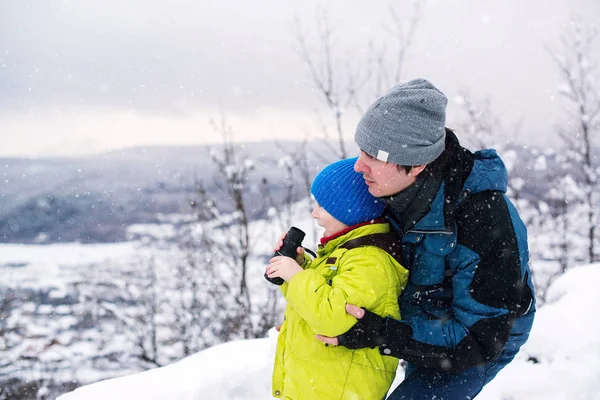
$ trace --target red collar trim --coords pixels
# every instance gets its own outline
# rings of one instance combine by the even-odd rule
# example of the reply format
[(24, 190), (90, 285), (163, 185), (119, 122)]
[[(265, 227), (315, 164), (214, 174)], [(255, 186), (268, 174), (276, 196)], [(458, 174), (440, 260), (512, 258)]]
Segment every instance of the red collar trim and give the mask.
[(328, 242), (341, 236), (359, 227), (367, 225), (381, 223), (386, 223), (385, 219), (381, 218), (371, 220), (351, 226), (348, 227), (334, 234), (329, 236), (323, 237), (320, 240), (320, 244), (323, 246)]

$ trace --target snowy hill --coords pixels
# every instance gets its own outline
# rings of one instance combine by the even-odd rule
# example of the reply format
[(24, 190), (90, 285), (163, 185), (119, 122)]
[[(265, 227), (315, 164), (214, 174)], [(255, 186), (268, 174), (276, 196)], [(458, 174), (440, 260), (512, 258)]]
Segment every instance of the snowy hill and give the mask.
[[(1, 160), (8, 183), (0, 199), (0, 331), (2, 361), (0, 389), (10, 387), (34, 397), (45, 392), (50, 399), (81, 385), (89, 385), (72, 393), (78, 398), (104, 397), (116, 398), (129, 390), (151, 394), (129, 398), (195, 398), (196, 394), (212, 393), (208, 398), (268, 398), (274, 341), (270, 339), (230, 342), (243, 337), (263, 337), (282, 314), (280, 296), (263, 280), (264, 266), (279, 235), (293, 224), (308, 233), (304, 243), (313, 249), (319, 238), (306, 197), (295, 204), (268, 202), (251, 189), (256, 177), (244, 180), (244, 189), (255, 196), (257, 204), (269, 204), (268, 219), (252, 219), (247, 232), (251, 241), (247, 284), (255, 313), (268, 309), (268, 319), (256, 314), (252, 321), (265, 321), (249, 335), (238, 333), (223, 338), (222, 317), (241, 309), (231, 294), (220, 290), (237, 274), (228, 239), (235, 236), (234, 214), (224, 213), (214, 219), (190, 220), (190, 214), (153, 213), (148, 204), (176, 204), (189, 196), (184, 186), (178, 188), (173, 170), (207, 160), (190, 148), (170, 149), (168, 160), (163, 148), (130, 150), (86, 161), (92, 172), (77, 160), (64, 160), (51, 168), (52, 162)], [(583, 263), (585, 240), (581, 235), (581, 216), (572, 204), (568, 211), (573, 230), (559, 236), (562, 221), (539, 192), (544, 188), (546, 169), (512, 168), (527, 175), (517, 176), (524, 184), (521, 191), (513, 193), (529, 230), (532, 268), (536, 282), (540, 311), (530, 342), (513, 365), (499, 376), (482, 395), (489, 399), (588, 398), (598, 390), (594, 379), (600, 354), (592, 327), (599, 326), (595, 308), (600, 302), (593, 286), (599, 277), (592, 267), (579, 267), (569, 272), (546, 291), (547, 284), (561, 273), (562, 238), (568, 239), (569, 267)], [(247, 150), (259, 176), (293, 176), (283, 170), (291, 165), (293, 174), (298, 172), (295, 164), (273, 164), (282, 153), (264, 143)], [(36, 244), (2, 243), (2, 226), (27, 226), (30, 240), (36, 241), (46, 220), (57, 228)], [(77, 229), (96, 228), (118, 241), (110, 227), (120, 229), (127, 240), (116, 243), (85, 243)], [(199, 247), (198, 234), (207, 230), (213, 247)], [(515, 168), (520, 153), (508, 151), (507, 164)], [(52, 243), (58, 236), (62, 241), (77, 240), (69, 243)], [(315, 169), (325, 161), (321, 158), (313, 164)], [(135, 224), (139, 217), (151, 220)], [(537, 159), (553, 158), (543, 153)]]
[[(600, 292), (597, 288), (600, 277), (600, 264), (592, 264), (571, 269), (553, 283), (548, 293), (548, 302), (538, 310), (535, 323), (530, 338), (513, 363), (503, 370), (484, 390), (477, 399), (483, 400), (503, 400), (510, 399), (529, 400), (600, 399), (600, 336), (597, 331), (600, 326)], [(268, 338), (225, 343), (205, 350), (168, 366), (122, 377), (103, 381), (79, 388), (58, 398), (60, 400), (90, 400), (99, 399), (128, 400), (134, 398), (164, 400), (177, 398), (185, 400), (200, 399), (270, 399), (270, 381), (276, 334), (272, 329)], [(399, 371), (395, 385), (402, 379), (403, 372)]]
[[(157, 146), (124, 149), (80, 158), (51, 158), (39, 159), (17, 158), (0, 158), (3, 180), (0, 198), (0, 243), (38, 243), (42, 244), (71, 242), (94, 243), (118, 242), (131, 239), (127, 234), (127, 226), (142, 223), (159, 223), (165, 216), (187, 212), (188, 201), (195, 195), (195, 182), (201, 182), (208, 191), (215, 192), (220, 184), (214, 180), (217, 169), (209, 153), (222, 151), (222, 146)], [(248, 157), (257, 167), (249, 177), (247, 194), (249, 206), (248, 212), (251, 218), (263, 217), (261, 185), (267, 181), (275, 201), (280, 198), (285, 171), (277, 167), (280, 159), (297, 147), (299, 142), (270, 142), (238, 144), (236, 150), (240, 156)], [(333, 156), (315, 154), (318, 143), (308, 144), (308, 153), (314, 173)], [(229, 212), (225, 203), (222, 211)]]
[[(48, 158), (44, 159), (0, 158), (3, 180), (2, 192), (0, 196), (0, 243), (35, 243), (42, 244), (71, 242), (90, 243), (118, 242), (131, 239), (126, 226), (143, 223), (161, 223), (170, 216), (187, 211), (188, 200), (194, 195), (196, 181), (202, 182), (208, 191), (214, 192), (220, 184), (214, 180), (217, 170), (210, 157), (208, 148), (200, 146), (158, 146), (125, 149), (79, 158)], [(277, 165), (287, 153), (300, 146), (300, 142), (269, 142), (239, 144), (236, 150), (254, 163), (256, 170), (249, 177), (247, 192), (250, 218), (264, 218), (263, 195), (260, 188), (265, 179), (276, 202), (284, 196), (282, 181), (286, 179), (285, 171)], [(505, 160), (510, 168), (519, 160), (537, 160), (545, 166), (540, 170), (525, 168), (514, 168), (511, 175), (515, 181), (528, 182), (522, 189), (521, 197), (539, 200), (547, 189), (546, 174), (554, 175), (558, 165), (555, 151), (513, 146), (504, 151)], [(307, 143), (306, 153), (312, 176), (324, 165), (335, 158), (322, 143), (316, 141)], [(359, 153), (354, 142), (348, 142), (349, 155)], [(218, 153), (222, 146), (214, 146), (210, 148)], [(227, 212), (227, 204), (222, 211)]]

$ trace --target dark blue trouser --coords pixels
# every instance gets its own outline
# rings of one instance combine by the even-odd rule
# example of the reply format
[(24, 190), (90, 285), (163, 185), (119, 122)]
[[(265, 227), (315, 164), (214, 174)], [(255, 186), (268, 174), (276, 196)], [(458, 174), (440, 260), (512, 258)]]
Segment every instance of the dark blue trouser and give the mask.
[(513, 360), (520, 348), (528, 339), (534, 317), (534, 312), (517, 319), (511, 331), (511, 335), (503, 351), (495, 361), (481, 366), (475, 367), (456, 373), (423, 368), (419, 368), (409, 363), (406, 368), (405, 378), (387, 399), (390, 400), (462, 400), (473, 399), (481, 391), (485, 384), (491, 381), (501, 369)]

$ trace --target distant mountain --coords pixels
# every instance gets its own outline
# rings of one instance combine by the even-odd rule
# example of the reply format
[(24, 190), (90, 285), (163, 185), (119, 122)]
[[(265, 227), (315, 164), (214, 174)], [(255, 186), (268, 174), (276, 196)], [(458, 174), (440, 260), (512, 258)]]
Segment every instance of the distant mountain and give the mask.
[[(131, 148), (80, 158), (50, 158), (44, 159), (0, 158), (0, 243), (111, 242), (127, 240), (126, 231), (130, 224), (159, 222), (170, 214), (181, 214), (189, 211), (189, 201), (194, 195), (196, 181), (201, 182), (208, 191), (217, 195), (222, 211), (231, 211), (216, 178), (217, 170), (209, 155), (211, 149), (218, 154), (222, 153), (222, 146), (205, 147), (201, 146), (173, 147), (172, 146)], [(238, 144), (236, 151), (246, 156), (255, 164), (255, 170), (250, 176), (246, 193), (249, 206), (248, 212), (251, 219), (263, 217), (265, 210), (261, 187), (265, 179), (276, 204), (284, 196), (282, 182), (286, 179), (286, 171), (278, 164), (282, 158), (300, 148), (300, 142), (268, 142)], [(557, 153), (550, 149), (544, 151), (539, 148), (513, 145), (501, 154), (510, 170), (511, 183), (516, 183), (516, 177), (522, 181), (519, 197), (535, 201), (543, 198), (548, 189), (549, 177), (567, 173), (557, 160)], [(311, 179), (322, 167), (336, 158), (322, 142), (316, 141), (309, 144), (307, 151), (311, 168)], [(352, 141), (347, 146), (348, 154), (358, 154), (358, 150)], [(575, 173), (575, 179), (583, 178)]]
[[(207, 190), (216, 192), (219, 180), (215, 178), (217, 170), (210, 157), (209, 148), (203, 146), (165, 147), (142, 147), (119, 150), (82, 158), (46, 158), (42, 159), (0, 158), (0, 170), (2, 174), (0, 197), (0, 242), (41, 243), (66, 242), (110, 242), (126, 240), (125, 234), (128, 224), (158, 222), (161, 215), (187, 212), (188, 203), (194, 194), (196, 180), (202, 182)], [(281, 183), (285, 176), (285, 170), (278, 167), (279, 160), (300, 144), (296, 142), (271, 142), (237, 144), (237, 151), (252, 160), (256, 168), (247, 184), (251, 218), (259, 217), (263, 211), (260, 187), (265, 179), (276, 200), (282, 197)], [(313, 175), (334, 157), (315, 142), (309, 149)], [(223, 146), (210, 146), (219, 155)], [(224, 200), (221, 205), (227, 208)]]

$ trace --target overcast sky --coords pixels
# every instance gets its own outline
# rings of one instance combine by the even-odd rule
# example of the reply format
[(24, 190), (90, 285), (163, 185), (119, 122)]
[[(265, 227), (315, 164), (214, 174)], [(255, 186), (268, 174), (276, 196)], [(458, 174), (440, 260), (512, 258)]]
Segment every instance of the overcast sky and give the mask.
[[(295, 139), (319, 133), (314, 110), (323, 104), (311, 89), (305, 69), (292, 49), (294, 38), (290, 27), (296, 15), (301, 21), (308, 39), (315, 38), (315, 15), (318, 7), (326, 7), (335, 29), (336, 50), (340, 58), (351, 57), (360, 62), (369, 39), (380, 45), (390, 39), (384, 27), (390, 27), (389, 2), (367, 2), (359, 0), (306, 1), (262, 0), (246, 1), (73, 0), (0, 0), (0, 156), (78, 155), (134, 145), (203, 143), (218, 138), (207, 121), (220, 116), (223, 109), (238, 140), (259, 140), (271, 137)], [(488, 98), (508, 125), (522, 119), (527, 131), (546, 135), (561, 118), (561, 101), (556, 95), (558, 83), (556, 69), (544, 46), (557, 46), (560, 33), (577, 14), (588, 23), (600, 23), (600, 0), (431, 0), (423, 2), (422, 17), (400, 81), (421, 77), (429, 79), (454, 100), (460, 88), (467, 88), (475, 98)], [(410, 1), (395, 1), (396, 9), (402, 18), (409, 15)], [(352, 138), (355, 115), (347, 119), (348, 140)], [(449, 108), (449, 125), (459, 117)]]

